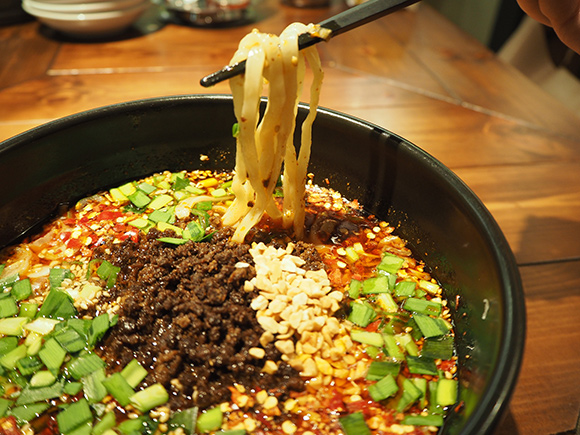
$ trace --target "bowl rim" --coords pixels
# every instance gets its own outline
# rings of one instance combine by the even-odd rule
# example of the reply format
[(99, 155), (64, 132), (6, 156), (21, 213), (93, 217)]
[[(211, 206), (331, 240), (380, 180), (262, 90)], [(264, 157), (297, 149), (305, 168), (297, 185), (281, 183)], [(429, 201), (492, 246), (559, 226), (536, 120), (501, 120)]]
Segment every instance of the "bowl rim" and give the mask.
[(87, 23), (95, 21), (103, 21), (128, 17), (135, 15), (146, 9), (149, 5), (148, 0), (143, 0), (142, 2), (125, 9), (110, 10), (95, 12), (71, 12), (51, 11), (37, 8), (25, 2), (22, 3), (23, 9), (28, 13), (39, 18), (49, 20), (76, 23)]
[[(460, 433), (466, 435), (490, 433), (497, 425), (507, 410), (521, 367), (525, 345), (526, 325), (526, 314), (524, 293), (518, 266), (514, 255), (506, 239), (497, 222), (483, 203), (467, 185), (445, 165), (417, 145), (385, 128), (357, 117), (331, 109), (319, 106), (317, 111), (330, 117), (347, 121), (375, 131), (384, 132), (409, 146), (411, 150), (418, 158), (428, 160), (435, 171), (445, 178), (463, 197), (471, 215), (480, 223), (484, 235), (498, 267), (500, 281), (505, 284), (501, 290), (506, 304), (503, 310), (503, 339), (498, 351), (496, 369), (491, 373), (486, 390), (482, 393), (479, 405), (467, 419)], [(154, 109), (160, 110), (166, 105), (202, 100), (221, 101), (232, 101), (231, 94), (185, 94), (150, 98), (128, 101), (98, 107), (59, 118), (21, 133), (0, 143), (0, 154), (24, 143), (38, 139), (57, 131), (93, 120), (133, 110)], [(301, 109), (307, 109), (308, 105), (300, 103)]]
[(128, 0), (106, 1), (87, 3), (47, 3), (40, 0), (23, 0), (22, 3), (27, 6), (36, 10), (58, 13), (76, 14), (83, 13), (85, 14), (92, 13), (114, 11), (122, 11), (145, 2), (148, 0)]

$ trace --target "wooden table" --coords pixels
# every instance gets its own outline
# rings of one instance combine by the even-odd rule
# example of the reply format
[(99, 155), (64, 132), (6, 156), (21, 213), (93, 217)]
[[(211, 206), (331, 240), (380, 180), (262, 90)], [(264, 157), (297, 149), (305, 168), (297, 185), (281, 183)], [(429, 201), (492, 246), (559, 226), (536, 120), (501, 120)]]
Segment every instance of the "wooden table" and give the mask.
[[(402, 11), (319, 46), (326, 74), (320, 105), (361, 117), (394, 131), (422, 147), (456, 172), (481, 198), (498, 221), (518, 260), (525, 288), (528, 320), (528, 337), (522, 370), (507, 416), (498, 429), (497, 434), (573, 434), (580, 410), (580, 227), (580, 119), (468, 35), (465, 34), (424, 4), (415, 9)], [(73, 41), (56, 34), (34, 22), (0, 28), (0, 141), (54, 118), (109, 104), (150, 97), (197, 93), (230, 93), (227, 83), (206, 90), (197, 83), (201, 77), (227, 64), (241, 37), (254, 27), (276, 34), (292, 21), (318, 22), (343, 8), (337, 3), (322, 9), (297, 9), (281, 5), (275, 0), (256, 0), (249, 25), (224, 28), (196, 28), (178, 23), (163, 24), (158, 18), (159, 7), (153, 7), (134, 30), (115, 40), (94, 43)]]

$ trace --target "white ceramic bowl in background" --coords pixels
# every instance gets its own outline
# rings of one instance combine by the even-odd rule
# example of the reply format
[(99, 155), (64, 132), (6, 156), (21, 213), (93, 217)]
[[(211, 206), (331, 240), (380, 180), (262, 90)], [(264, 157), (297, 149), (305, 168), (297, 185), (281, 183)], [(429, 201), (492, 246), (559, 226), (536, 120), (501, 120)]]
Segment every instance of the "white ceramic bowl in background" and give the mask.
[(112, 2), (116, 4), (117, 0), (39, 0), (37, 1), (42, 1), (43, 3), (50, 4), (74, 4), (76, 5), (81, 3), (85, 4), (88, 3), (95, 3)]
[(84, 13), (71, 13), (47, 11), (30, 6), (28, 2), (23, 2), (23, 9), (31, 15), (35, 16), (39, 21), (54, 29), (75, 37), (84, 38), (89, 38), (111, 36), (120, 33), (136, 21), (145, 11), (151, 4), (150, 0), (145, 0), (131, 8), (115, 11)]
[(80, 0), (74, 0), (78, 3), (58, 3), (48, 2), (44, 0), (24, 0), (23, 3), (30, 7), (47, 11), (71, 13), (102, 12), (126, 9), (136, 6), (144, 2), (144, 0), (113, 0), (93, 2), (86, 3)]

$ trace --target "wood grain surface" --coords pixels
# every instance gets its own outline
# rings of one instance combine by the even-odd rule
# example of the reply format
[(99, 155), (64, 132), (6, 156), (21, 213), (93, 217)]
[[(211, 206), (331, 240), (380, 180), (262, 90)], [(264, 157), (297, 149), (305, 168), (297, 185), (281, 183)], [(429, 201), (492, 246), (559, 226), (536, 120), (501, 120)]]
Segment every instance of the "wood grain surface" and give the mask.
[[(527, 341), (522, 370), (507, 414), (496, 434), (574, 434), (580, 410), (580, 242), (580, 118), (425, 4), (411, 10), (401, 11), (319, 45), (326, 73), (320, 105), (371, 121), (410, 140), (446, 164), (484, 201), (504, 232), (520, 266), (526, 297), (528, 322)], [(33, 22), (0, 28), (0, 141), (48, 121), (104, 105), (145, 98), (196, 93), (230, 93), (227, 83), (208, 89), (200, 87), (198, 79), (228, 63), (240, 38), (255, 26), (263, 31), (279, 33), (290, 21), (317, 22), (345, 8), (336, 0), (328, 8), (298, 9), (282, 5), (276, 0), (255, 0), (247, 24), (218, 28), (201, 28), (182, 24), (154, 5), (132, 30), (115, 39), (103, 41), (76, 41)]]

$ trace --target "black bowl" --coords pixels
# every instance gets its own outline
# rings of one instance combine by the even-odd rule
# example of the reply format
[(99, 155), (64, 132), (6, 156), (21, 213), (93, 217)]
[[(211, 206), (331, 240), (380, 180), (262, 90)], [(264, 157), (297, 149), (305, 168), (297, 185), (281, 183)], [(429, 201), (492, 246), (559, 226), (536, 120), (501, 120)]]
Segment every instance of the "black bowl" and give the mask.
[[(525, 340), (525, 307), (519, 274), (512, 252), (494, 219), (471, 190), (441, 163), (408, 141), (380, 127), (331, 110), (320, 109), (314, 127), (310, 170), (318, 183), (330, 185), (349, 198), (358, 198), (370, 212), (396, 226), (399, 235), (410, 242), (416, 256), (426, 261), (435, 277), (442, 283), (453, 306), (460, 361), (460, 397), (464, 407), (449, 416), (441, 432), (451, 434), (490, 434), (506, 409), (519, 372)], [(125, 103), (92, 110), (52, 122), (0, 143), (0, 247), (13, 242), (52, 215), (60, 207), (97, 191), (162, 170), (233, 168), (235, 151), (231, 130), (234, 121), (231, 96), (215, 95), (170, 97)], [(304, 117), (307, 109), (301, 105), (298, 116)], [(208, 155), (209, 160), (200, 160), (200, 154)]]

